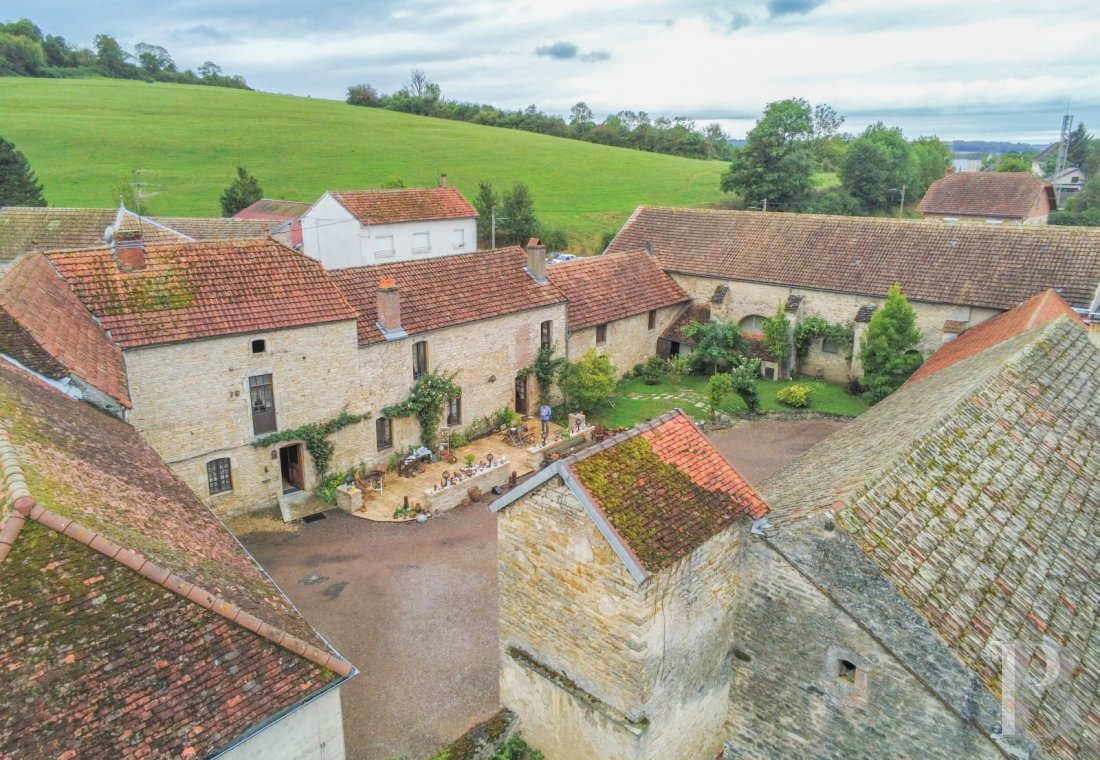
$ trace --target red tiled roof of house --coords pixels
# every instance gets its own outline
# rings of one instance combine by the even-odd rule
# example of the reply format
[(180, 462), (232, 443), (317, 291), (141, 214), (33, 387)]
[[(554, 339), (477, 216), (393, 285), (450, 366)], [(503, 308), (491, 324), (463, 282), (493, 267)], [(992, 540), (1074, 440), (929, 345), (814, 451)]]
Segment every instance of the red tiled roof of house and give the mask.
[(758, 282), (819, 289), (884, 298), (890, 285), (898, 281), (910, 300), (1009, 309), (1041, 290), (1054, 287), (1074, 307), (1088, 307), (1100, 280), (1100, 229), (1031, 225), (944, 224), (940, 222), (782, 213), (639, 207), (617, 235), (609, 251), (637, 250), (652, 242), (662, 267), (667, 271), (735, 281)]
[[(150, 217), (150, 219), (190, 238), (196, 240), (245, 239), (269, 236), (272, 225), (270, 221), (254, 218)], [(153, 242), (146, 236), (146, 242)]]
[(706, 304), (689, 304), (662, 334), (662, 338), (690, 346), (695, 345), (696, 341), (684, 335), (684, 328), (692, 324), (704, 324), (709, 322), (711, 318), (710, 306)]
[(239, 219), (257, 219), (280, 220), (286, 221), (300, 218), (310, 208), (312, 203), (272, 199), (261, 199), (235, 214), (232, 218)]
[(0, 688), (14, 708), (0, 715), (0, 757), (68, 757), (71, 751), (95, 757), (209, 756), (328, 687), (336, 676), (351, 676), (353, 669), (326, 645), (237, 541), (129, 425), (59, 393), (16, 367), (0, 362), (0, 450), (0, 629), (5, 635), (0, 652)]
[(110, 247), (46, 254), (52, 264), (117, 343), (125, 349), (193, 339), (308, 325), (355, 318), (355, 312), (319, 263), (272, 240), (267, 238), (146, 245), (146, 266), (130, 272), (121, 268)]
[(689, 301), (689, 297), (672, 278), (663, 271), (654, 259), (643, 251), (637, 251), (584, 258), (547, 266), (547, 277), (567, 297), (569, 304), (569, 328), (574, 331), (606, 323), (652, 310)]
[(35, 371), (58, 379), (71, 373), (127, 407), (131, 407), (122, 352), (107, 336), (102, 328), (52, 267), (43, 254), (33, 254), (17, 263), (0, 282), (0, 350)]
[(380, 281), (393, 277), (400, 293), (401, 325), (409, 335), (565, 302), (565, 298), (553, 284), (538, 285), (526, 271), (526, 253), (518, 247), (499, 249), (413, 261), (332, 270), (330, 274), (348, 299), (358, 310), (359, 343), (364, 345), (382, 341), (383, 337), (377, 326), (377, 292)]
[(0, 265), (10, 262), (23, 253), (34, 250), (53, 250), (96, 245), (102, 243), (104, 228), (113, 224), (118, 213), (117, 209), (92, 209), (37, 207), (9, 207), (0, 207)]
[(763, 500), (703, 436), (688, 416), (677, 409), (562, 461), (607, 518), (642, 567), (652, 574), (679, 560), (741, 517), (761, 518), (769, 511)]
[(1070, 306), (1053, 290), (1047, 290), (1032, 297), (1012, 310), (1005, 312), (975, 326), (956, 338), (944, 344), (909, 378), (908, 383), (914, 383), (929, 377), (950, 366), (1018, 335), (1034, 327), (1045, 324), (1063, 315), (1068, 315), (1076, 320), (1080, 319)]
[(409, 188), (405, 189), (332, 192), (332, 196), (363, 224), (381, 224), (423, 220), (478, 217), (478, 213), (455, 187), (436, 187), (432, 188)]
[(918, 209), (926, 214), (993, 217), (1011, 219), (1024, 219), (1030, 217), (1034, 209), (1045, 194), (1052, 209), (1057, 209), (1057, 204), (1052, 185), (1029, 172), (963, 172), (946, 175), (932, 184), (920, 202)]

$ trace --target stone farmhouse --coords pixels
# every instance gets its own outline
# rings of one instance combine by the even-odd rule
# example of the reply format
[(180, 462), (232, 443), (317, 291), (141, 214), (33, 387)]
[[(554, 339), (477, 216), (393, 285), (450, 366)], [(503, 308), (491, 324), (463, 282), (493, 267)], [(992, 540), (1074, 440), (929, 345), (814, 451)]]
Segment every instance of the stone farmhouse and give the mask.
[(1045, 224), (1051, 211), (1057, 210), (1058, 206), (1054, 185), (1029, 172), (974, 172), (970, 173), (948, 174), (931, 185), (917, 207), (925, 219), (935, 219), (946, 222), (979, 222), (993, 224), (1009, 223), (1026, 224)]
[(328, 269), (363, 266), (444, 256), (477, 250), (476, 225), (478, 214), (471, 204), (454, 188), (446, 186), (444, 175), (441, 187), (339, 192), (327, 192), (301, 216), (302, 250), (308, 256), (319, 261)]
[(525, 736), (549, 758), (604, 760), (611, 758), (712, 758), (721, 751), (729, 685), (728, 647), (736, 608), (723, 602), (734, 597), (740, 581), (728, 568), (753, 519), (765, 517), (764, 502), (709, 444), (689, 417), (676, 410), (549, 466), (493, 504), (498, 517), (501, 702), (518, 714)]
[(674, 413), (554, 465), (491, 506), (498, 513), (502, 702), (520, 715), (520, 727), (549, 758), (714, 757), (723, 744), (726, 757), (1071, 758), (1100, 755), (1100, 598), (1094, 576), (1100, 549), (1100, 456), (1100, 351), (1088, 341), (1079, 317), (1056, 293), (1047, 292), (977, 326), (934, 354), (923, 373), (839, 432), (772, 476), (755, 493)]
[(0, 360), (0, 632), (0, 684), (7, 706), (0, 717), (0, 756), (8, 758), (143, 757), (345, 757), (340, 688), (357, 672), (316, 633), (229, 532), (130, 426), (68, 395), (8, 361)]
[(111, 242), (107, 235), (138, 236), (148, 242), (160, 242), (259, 237), (268, 235), (272, 226), (270, 222), (216, 218), (162, 217), (141, 216), (121, 206), (117, 209), (61, 208), (47, 207), (0, 207), (0, 275), (20, 256), (31, 251), (51, 251), (96, 246)]
[(1071, 306), (1100, 324), (1100, 230), (1039, 225), (946, 225), (925, 221), (644, 207), (638, 207), (608, 248), (609, 253), (651, 248), (660, 266), (687, 292), (694, 304), (708, 306), (713, 319), (737, 322), (750, 333), (782, 303), (795, 326), (810, 315), (854, 327), (853, 346), (832, 346), (817, 338), (802, 363), (800, 372), (840, 382), (861, 374), (857, 351), (863, 328), (892, 283), (899, 282), (916, 312), (924, 338), (921, 350), (929, 354), (949, 339), (1048, 288), (1054, 288)]

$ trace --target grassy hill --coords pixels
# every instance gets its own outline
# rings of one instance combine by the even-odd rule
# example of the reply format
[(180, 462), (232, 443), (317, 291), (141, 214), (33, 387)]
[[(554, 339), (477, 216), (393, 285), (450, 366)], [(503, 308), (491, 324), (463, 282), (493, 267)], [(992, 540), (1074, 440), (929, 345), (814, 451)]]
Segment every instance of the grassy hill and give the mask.
[(219, 196), (233, 178), (236, 164), (243, 163), (260, 181), (267, 197), (313, 201), (326, 190), (372, 188), (396, 176), (408, 186), (432, 186), (441, 172), (471, 200), (481, 180), (491, 181), (499, 191), (521, 180), (529, 185), (540, 220), (569, 232), (572, 241), (591, 250), (605, 231), (617, 229), (637, 205), (705, 206), (721, 202), (718, 179), (726, 164), (645, 153), (515, 131), (349, 106), (339, 102), (219, 88), (117, 80), (0, 78), (0, 134), (25, 153), (43, 184), (51, 206), (111, 206), (118, 202), (118, 189), (139, 168), (142, 180), (154, 184), (151, 211), (163, 215), (220, 215)]

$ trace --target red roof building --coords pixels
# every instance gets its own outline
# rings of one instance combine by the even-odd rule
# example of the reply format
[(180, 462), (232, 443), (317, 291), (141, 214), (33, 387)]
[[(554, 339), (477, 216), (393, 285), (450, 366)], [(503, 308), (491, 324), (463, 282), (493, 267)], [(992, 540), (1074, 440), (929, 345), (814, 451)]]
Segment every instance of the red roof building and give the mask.
[(925, 218), (941, 219), (945, 221), (960, 221), (1045, 223), (1050, 212), (1058, 209), (1054, 186), (1029, 172), (964, 172), (949, 174), (933, 183), (927, 190), (918, 207)]

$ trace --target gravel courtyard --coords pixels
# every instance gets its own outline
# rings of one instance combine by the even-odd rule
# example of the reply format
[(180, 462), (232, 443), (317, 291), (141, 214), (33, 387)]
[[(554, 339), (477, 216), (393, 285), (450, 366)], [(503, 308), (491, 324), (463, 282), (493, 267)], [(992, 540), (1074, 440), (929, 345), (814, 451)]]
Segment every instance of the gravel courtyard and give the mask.
[[(496, 547), (495, 523), (484, 501), (431, 519), (423, 525), (374, 523), (330, 510), (326, 519), (301, 526), (297, 533), (250, 533), (241, 540), (319, 632), (362, 672), (343, 689), (343, 708), (348, 757), (358, 760), (422, 759), (462, 734), (470, 726), (498, 710)], [(828, 419), (788, 420), (768, 419), (713, 433), (708, 437), (748, 480), (755, 483), (847, 423)]]

